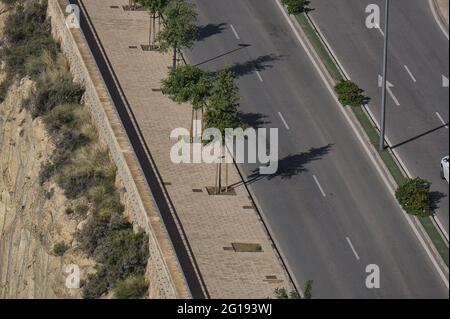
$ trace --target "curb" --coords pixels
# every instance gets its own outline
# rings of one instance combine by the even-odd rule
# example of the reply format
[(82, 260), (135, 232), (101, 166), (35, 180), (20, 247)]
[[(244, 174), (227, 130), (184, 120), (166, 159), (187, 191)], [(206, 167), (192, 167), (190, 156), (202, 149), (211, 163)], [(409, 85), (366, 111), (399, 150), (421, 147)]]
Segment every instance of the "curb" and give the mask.
[(441, 10), (437, 2), (436, 1), (438, 0), (429, 0), (429, 4), (433, 15), (436, 21), (436, 22), (441, 29), (445, 36), (449, 39), (449, 24), (447, 21), (446, 17), (443, 15)]

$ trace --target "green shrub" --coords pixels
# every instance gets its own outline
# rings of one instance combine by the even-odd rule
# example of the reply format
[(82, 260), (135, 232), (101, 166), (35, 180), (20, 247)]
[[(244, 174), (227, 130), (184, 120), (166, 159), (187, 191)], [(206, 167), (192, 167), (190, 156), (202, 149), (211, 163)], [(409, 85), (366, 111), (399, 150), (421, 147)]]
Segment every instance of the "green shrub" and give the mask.
[(120, 299), (135, 299), (142, 298), (148, 291), (148, 285), (145, 280), (144, 276), (130, 276), (125, 279), (119, 282), (114, 289), (114, 294), (115, 298)]
[(72, 124), (75, 120), (75, 116), (73, 110), (76, 107), (81, 107), (77, 104), (62, 104), (64, 105), (59, 105), (55, 107), (52, 111), (46, 114), (43, 120), (45, 124), (46, 128), (49, 132), (51, 134), (59, 133), (66, 126)]
[(50, 23), (46, 16), (47, 5), (46, 1), (28, 1), (24, 6), (16, 6), (16, 11), (8, 16), (5, 22), (4, 31), (4, 44), (0, 51), (0, 56), (5, 63), (5, 69), (9, 80), (15, 77), (22, 78), (26, 73), (26, 66), (28, 59), (41, 55), (43, 51), (47, 50), (54, 56), (58, 50), (58, 46), (51, 36), (50, 27)]
[(282, 4), (286, 6), (289, 14), (299, 14), (305, 11), (306, 0), (281, 0)]
[[(82, 249), (87, 252), (89, 256), (93, 258), (100, 263), (99, 275), (107, 285), (108, 288), (114, 287), (116, 283), (130, 276), (144, 275), (148, 256), (148, 236), (143, 232), (134, 233), (132, 226), (121, 214), (110, 215), (109, 219), (101, 219), (95, 215), (90, 216), (86, 224), (78, 235), (78, 240)], [(89, 280), (97, 280), (97, 276), (87, 280), (91, 291), (93, 286), (98, 284), (90, 284)], [(92, 293), (86, 295), (93, 295)]]
[(83, 149), (83, 151), (78, 153), (72, 160), (70, 164), (65, 166), (61, 173), (58, 175), (57, 180), (58, 185), (65, 191), (65, 195), (70, 199), (78, 198), (88, 194), (89, 189), (94, 186), (101, 185), (105, 185), (110, 188), (114, 184), (116, 171), (109, 159), (108, 152), (104, 150), (99, 150)]
[(55, 244), (53, 248), (53, 252), (58, 256), (63, 256), (65, 252), (69, 249), (69, 246), (67, 245), (63, 242), (58, 242), (60, 243)]
[(409, 214), (414, 215), (421, 217), (426, 217), (432, 215), (432, 208), (431, 204), (430, 191), (431, 183), (425, 180), (418, 177), (413, 179), (409, 179), (398, 187), (395, 195), (403, 209)]
[(89, 206), (85, 204), (77, 204), (75, 207), (74, 211), (76, 215), (84, 217), (85, 216), (86, 216), (89, 210)]
[(45, 115), (55, 107), (61, 104), (72, 104), (74, 103), (79, 104), (84, 93), (84, 90), (81, 84), (73, 82), (72, 78), (60, 77), (56, 79), (47, 79), (49, 78), (39, 79), (36, 85), (36, 91), (33, 97), (31, 113), (33, 117)]
[(82, 294), (83, 298), (88, 299), (94, 299), (99, 298), (103, 295), (108, 292), (108, 283), (105, 277), (105, 272), (100, 266), (97, 270), (97, 273), (93, 274), (89, 274), (86, 281), (84, 281), (82, 288)]
[(123, 279), (131, 275), (143, 275), (145, 272), (145, 267), (148, 257), (148, 239), (145, 233), (143, 232), (134, 233), (133, 228), (126, 228), (128, 229), (114, 230), (107, 233), (107, 237), (101, 239), (99, 243), (99, 247), (96, 248), (96, 259), (106, 267), (109, 282), (112, 286), (117, 280)]
[(342, 80), (335, 86), (335, 90), (338, 95), (338, 99), (343, 106), (351, 106), (355, 107), (360, 106), (364, 103), (364, 97), (362, 94), (364, 91), (357, 86), (354, 82), (346, 80)]

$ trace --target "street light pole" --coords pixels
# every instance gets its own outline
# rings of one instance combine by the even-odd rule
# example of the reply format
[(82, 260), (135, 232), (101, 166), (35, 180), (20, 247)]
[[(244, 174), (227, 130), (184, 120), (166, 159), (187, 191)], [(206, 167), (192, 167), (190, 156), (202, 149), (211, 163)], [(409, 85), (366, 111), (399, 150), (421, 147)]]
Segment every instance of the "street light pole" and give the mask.
[(384, 45), (383, 66), (382, 89), (381, 115), (380, 126), (381, 126), (379, 147), (380, 151), (384, 150), (385, 133), (385, 129), (386, 103), (387, 77), (387, 70), (388, 48), (388, 38), (389, 8), (390, 0), (386, 0), (385, 11), (385, 20), (384, 41)]

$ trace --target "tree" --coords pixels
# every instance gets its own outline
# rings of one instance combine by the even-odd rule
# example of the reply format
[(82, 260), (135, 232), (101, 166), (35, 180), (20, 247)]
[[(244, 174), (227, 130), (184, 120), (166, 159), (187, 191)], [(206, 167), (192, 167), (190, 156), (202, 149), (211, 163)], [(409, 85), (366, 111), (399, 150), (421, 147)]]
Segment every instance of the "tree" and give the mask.
[(274, 292), (276, 299), (300, 299), (300, 297), (297, 291), (295, 290), (291, 290), (288, 295), (288, 293), (286, 289), (284, 288), (276, 288), (274, 291)]
[(66, 251), (70, 248), (66, 243), (62, 241), (57, 243), (56, 243), (53, 248), (53, 252), (58, 256), (63, 256)]
[(171, 0), (164, 9), (164, 15), (166, 19), (165, 27), (158, 34), (157, 39), (160, 44), (160, 50), (165, 52), (172, 48), (173, 50), (173, 68), (175, 69), (177, 65), (177, 50), (183, 47), (187, 47), (188, 48), (192, 46), (196, 37), (197, 31), (196, 21), (197, 15), (194, 5), (183, 0)]
[(399, 186), (397, 190), (395, 195), (403, 209), (409, 214), (414, 215), (421, 217), (426, 217), (432, 215), (432, 207), (431, 202), (430, 191), (431, 183), (425, 179), (417, 178), (407, 180)]
[(351, 81), (347, 80), (342, 80), (335, 86), (335, 90), (338, 95), (338, 98), (341, 104), (345, 106), (352, 106), (354, 107), (362, 105), (364, 101), (364, 97), (362, 94), (364, 91), (358, 87), (358, 85)]
[(194, 114), (196, 119), (198, 118), (198, 111), (202, 109), (202, 115), (211, 91), (211, 83), (210, 78), (207, 72), (195, 66), (185, 65), (171, 70), (168, 77), (162, 81), (162, 91), (170, 97), (174, 101), (179, 103), (190, 102), (192, 106), (191, 131), (193, 137), (193, 128)]
[(289, 14), (299, 14), (305, 11), (305, 7), (306, 1), (304, 0), (281, 0), (282, 4), (286, 6)]
[[(209, 104), (205, 116), (205, 124), (206, 128), (216, 128), (221, 132), (222, 142), (225, 142), (225, 129), (245, 128), (245, 125), (239, 117), (238, 104), (239, 98), (238, 89), (234, 82), (234, 73), (227, 67), (218, 73), (213, 85), (212, 95), (209, 99)], [(215, 184), (216, 193), (222, 193), (221, 180), (221, 172), (222, 156), (219, 161), (216, 176), (216, 186)], [(228, 166), (226, 166), (226, 191), (228, 191)], [(225, 143), (223, 143), (225, 152), (226, 154), (228, 151)]]
[(158, 18), (159, 23), (158, 24), (160, 28), (160, 21), (161, 13), (167, 5), (168, 1), (169, 0), (137, 0), (137, 2), (147, 9), (150, 15), (149, 38), (149, 47), (155, 46), (154, 45), (156, 37), (156, 19)]
[[(304, 299), (312, 299), (312, 290), (313, 280), (308, 280), (305, 285), (304, 294), (303, 300)], [(291, 299), (300, 299), (298, 298), (292, 298), (291, 296)]]

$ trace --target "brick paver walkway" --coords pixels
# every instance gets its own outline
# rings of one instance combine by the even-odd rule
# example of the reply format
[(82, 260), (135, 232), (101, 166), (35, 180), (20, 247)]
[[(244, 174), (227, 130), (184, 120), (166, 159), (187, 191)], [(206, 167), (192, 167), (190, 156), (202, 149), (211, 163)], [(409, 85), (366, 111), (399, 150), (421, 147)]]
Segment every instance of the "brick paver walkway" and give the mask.
[[(100, 39), (137, 120), (146, 142), (160, 172), (185, 231), (210, 297), (215, 298), (261, 298), (272, 296), (275, 288), (280, 287), (290, 288), (289, 281), (255, 210), (243, 208), (252, 205), (244, 187), (236, 188), (236, 196), (209, 196), (204, 187), (214, 185), (215, 166), (204, 164), (173, 164), (170, 160), (170, 149), (174, 142), (169, 139), (170, 132), (177, 127), (190, 128), (191, 110), (189, 106), (174, 103), (157, 91), (151, 90), (160, 88), (161, 79), (166, 78), (172, 55), (142, 51), (139, 45), (147, 43), (149, 21), (147, 13), (143, 11), (124, 11), (121, 7), (129, 2), (125, 0), (83, 0)], [(255, 243), (261, 245), (263, 252), (239, 252), (224, 249), (233, 243)], [(230, 185), (240, 180), (235, 168), (230, 166)], [(193, 189), (202, 189), (202, 192), (194, 192)], [(114, 9), (109, 6), (119, 6)]]

